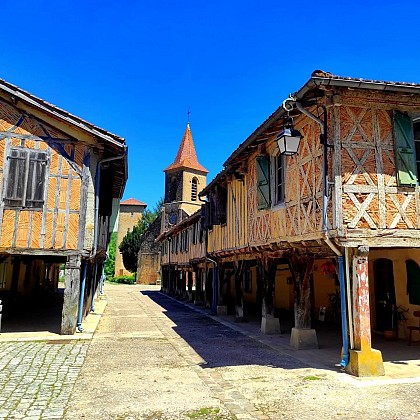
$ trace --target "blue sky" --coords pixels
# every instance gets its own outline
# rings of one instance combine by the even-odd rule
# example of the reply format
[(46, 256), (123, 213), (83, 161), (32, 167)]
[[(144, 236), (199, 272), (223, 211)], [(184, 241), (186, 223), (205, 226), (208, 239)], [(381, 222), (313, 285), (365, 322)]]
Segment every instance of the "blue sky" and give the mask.
[(115, 1), (48, 0), (28, 1), (3, 0), (1, 5), (2, 23), (0, 57), (0, 77), (54, 104), (126, 139), (129, 149), (129, 178), (123, 198), (133, 197), (146, 202), (151, 209), (163, 195), (164, 179), (163, 169), (173, 162), (187, 122), (187, 110), (191, 110), (190, 122), (199, 162), (209, 170), (208, 183), (220, 171), (225, 160), (281, 103), (288, 94), (297, 90), (306, 82), (313, 70), (322, 69), (339, 75), (397, 81), (420, 82), (420, 53), (418, 28), (416, 22), (420, 12), (420, 3), (413, 1), (313, 1), (303, 0), (295, 2), (263, 0), (221, 1), (169, 1), (121, 0)]

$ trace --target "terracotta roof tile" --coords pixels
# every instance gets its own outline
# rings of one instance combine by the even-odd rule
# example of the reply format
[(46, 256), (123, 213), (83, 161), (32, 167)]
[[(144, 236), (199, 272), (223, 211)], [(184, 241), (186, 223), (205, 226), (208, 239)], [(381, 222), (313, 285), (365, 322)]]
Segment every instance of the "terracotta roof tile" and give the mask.
[(208, 173), (208, 170), (201, 165), (198, 161), (191, 132), (190, 127), (188, 123), (177, 154), (173, 163), (164, 170), (165, 172), (182, 168), (194, 169), (203, 172)]
[(132, 205), (143, 206), (147, 206), (147, 204), (138, 200), (137, 200), (133, 198), (130, 198), (120, 202), (120, 205)]

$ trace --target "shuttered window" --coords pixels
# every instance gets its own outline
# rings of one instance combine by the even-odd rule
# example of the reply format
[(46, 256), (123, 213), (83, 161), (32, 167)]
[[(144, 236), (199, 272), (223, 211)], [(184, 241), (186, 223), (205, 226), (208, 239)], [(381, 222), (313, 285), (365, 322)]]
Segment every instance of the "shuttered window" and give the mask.
[(396, 167), (398, 185), (405, 186), (413, 186), (417, 185), (417, 176), (416, 159), (412, 120), (408, 115), (395, 111), (393, 116), (395, 143)]
[(256, 158), (257, 174), (257, 197), (258, 209), (264, 209), (269, 208), (271, 204), (270, 195), (269, 159), (269, 157), (265, 156), (260, 156)]
[(197, 199), (197, 178), (193, 178), (191, 184), (191, 201), (196, 201)]
[(4, 199), (5, 205), (9, 207), (38, 208), (42, 208), (44, 201), (45, 180), (47, 161), (47, 153), (43, 151), (39, 151), (30, 149), (18, 148), (12, 148), (8, 158), (8, 173), (7, 184)]

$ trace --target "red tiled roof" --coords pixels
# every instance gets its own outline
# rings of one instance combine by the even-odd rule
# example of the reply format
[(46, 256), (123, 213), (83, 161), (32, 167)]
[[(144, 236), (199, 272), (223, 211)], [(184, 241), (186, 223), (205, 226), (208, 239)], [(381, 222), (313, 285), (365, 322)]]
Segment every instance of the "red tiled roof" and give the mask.
[(143, 206), (147, 206), (147, 204), (138, 200), (137, 200), (133, 198), (130, 198), (120, 202), (120, 205), (132, 205)]
[(173, 163), (167, 167), (164, 171), (169, 171), (177, 169), (185, 168), (192, 169), (203, 172), (208, 173), (208, 170), (201, 165), (198, 161), (191, 132), (190, 127), (188, 123), (176, 157)]

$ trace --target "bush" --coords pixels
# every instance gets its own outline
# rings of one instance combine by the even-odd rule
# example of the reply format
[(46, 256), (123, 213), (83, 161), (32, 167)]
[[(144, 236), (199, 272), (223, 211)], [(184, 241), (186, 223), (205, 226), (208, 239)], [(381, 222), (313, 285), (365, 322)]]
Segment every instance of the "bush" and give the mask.
[(131, 275), (114, 277), (107, 280), (113, 283), (124, 284), (134, 284), (136, 279), (135, 278), (135, 274)]

